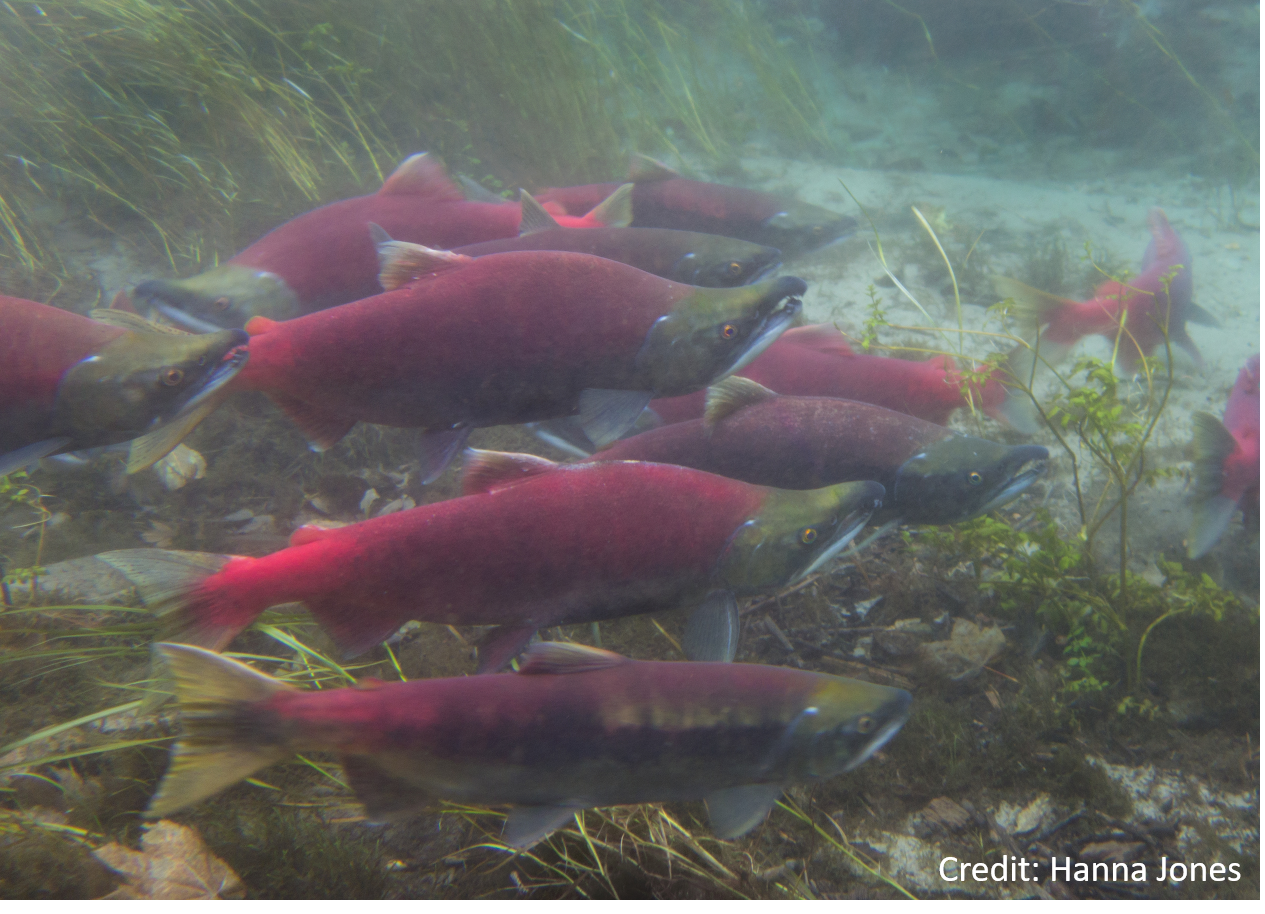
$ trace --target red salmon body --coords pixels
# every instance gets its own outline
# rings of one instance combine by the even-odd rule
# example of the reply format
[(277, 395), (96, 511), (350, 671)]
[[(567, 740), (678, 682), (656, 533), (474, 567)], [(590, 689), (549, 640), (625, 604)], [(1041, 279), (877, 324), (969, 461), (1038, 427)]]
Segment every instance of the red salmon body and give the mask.
[(1189, 322), (1215, 323), (1211, 316), (1193, 303), (1193, 276), (1189, 251), (1160, 208), (1153, 208), (1147, 216), (1152, 238), (1144, 256), (1140, 275), (1125, 282), (1110, 280), (1098, 286), (1092, 299), (1081, 302), (1061, 298), (1001, 277), (995, 281), (1000, 294), (1016, 299), (1018, 316), (1035, 329), (1047, 325), (1039, 339), (1040, 356), (1051, 365), (1061, 360), (1075, 343), (1087, 335), (1100, 335), (1114, 343), (1119, 335), (1116, 351), (1123, 369), (1131, 371), (1142, 356), (1150, 356), (1163, 346), (1165, 337), (1203, 364), (1199, 353), (1185, 326)]
[(748, 346), (764, 345), (797, 315), (804, 283), (793, 276), (735, 289), (700, 289), (656, 277), (626, 265), (585, 254), (543, 251), (494, 254), (476, 259), (389, 242), (401, 255), (400, 286), (380, 295), (285, 322), (252, 320), (249, 369), (237, 381), (239, 387), (265, 390), (321, 446), (335, 443), (358, 421), (447, 431), (570, 415), (587, 391), (629, 391), (646, 398), (631, 405), (629, 424), (654, 392), (698, 390), (724, 374)]
[(412, 619), (451, 624), (502, 624), (532, 628), (668, 608), (704, 596), (731, 535), (764, 501), (767, 490), (693, 470), (652, 464), (614, 463), (588, 467), (559, 467), (510, 485), (335, 529), (299, 528), (288, 548), (261, 558), (233, 557), (189, 591), (182, 616), (193, 642), (219, 649), (270, 605), (301, 600), (345, 651), (360, 653)]
[[(828, 323), (797, 328), (786, 332), (738, 374), (783, 395), (816, 396), (867, 402), (944, 426), (954, 411), (967, 405), (959, 374), (949, 357), (937, 357), (921, 363), (854, 352), (841, 332)], [(706, 392), (681, 397), (653, 400), (649, 406), (668, 424), (703, 417)], [(996, 380), (989, 380), (982, 388), (974, 383), (975, 403), (995, 418), (1001, 418), (997, 408), (1007, 397), (1005, 390)]]
[(1242, 509), (1246, 516), (1259, 516), (1260, 468), (1260, 356), (1255, 354), (1239, 373), (1228, 400), (1222, 422), (1207, 413), (1194, 413), (1194, 519), (1187, 535), (1188, 553), (1191, 558), (1199, 558), (1210, 550), (1225, 532), (1236, 509)]
[[(520, 203), (470, 202), (449, 178), (442, 164), (433, 155), (417, 154), (403, 162), (376, 193), (330, 203), (291, 219), (214, 269), (185, 280), (152, 280), (136, 286), (133, 297), (156, 307), (173, 320), (205, 330), (218, 326), (241, 326), (252, 316), (286, 319), (374, 295), (383, 291), (378, 281), (379, 263), (369, 224), (375, 224), (397, 240), (443, 249), (518, 236), (522, 213)], [(565, 219), (566, 226), (585, 228), (602, 224), (592, 215)]]
[[(788, 258), (832, 243), (855, 232), (856, 221), (816, 206), (761, 191), (687, 179), (655, 161), (642, 157), (634, 157), (630, 178), (634, 183), (632, 194), (633, 226), (687, 230), (736, 238), (779, 248)], [(536, 197), (551, 213), (576, 215), (586, 212), (620, 186), (607, 183), (545, 189)]]

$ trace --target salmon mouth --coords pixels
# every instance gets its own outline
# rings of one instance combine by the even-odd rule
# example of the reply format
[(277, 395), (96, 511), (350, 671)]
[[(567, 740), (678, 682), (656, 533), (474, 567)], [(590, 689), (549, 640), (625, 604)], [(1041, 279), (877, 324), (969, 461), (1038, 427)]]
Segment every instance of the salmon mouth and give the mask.
[(804, 579), (832, 559), (849, 544), (866, 525), (874, 512), (882, 507), (885, 490), (880, 483), (866, 482), (867, 490), (861, 497), (861, 504), (839, 521), (837, 531), (834, 538), (810, 564), (793, 578), (790, 583)]
[(218, 363), (211, 369), (202, 383), (170, 418), (175, 419), (186, 415), (195, 410), (209, 398), (215, 395), (242, 370), (249, 358), (248, 344), (249, 337), (243, 330), (219, 331), (232, 334), (229, 347)]
[(1014, 470), (997, 493), (979, 509), (976, 516), (984, 514), (1004, 505), (1020, 495), (1045, 473), (1049, 456), (1048, 449), (1038, 446), (1023, 446), (1015, 449), (1014, 462)]
[(784, 332), (791, 327), (802, 311), (803, 305), (801, 296), (807, 291), (807, 284), (797, 277), (781, 277), (774, 292), (774, 303), (767, 314), (763, 316), (751, 335), (749, 344), (724, 371), (715, 377), (711, 383), (715, 383), (745, 367), (765, 350)]

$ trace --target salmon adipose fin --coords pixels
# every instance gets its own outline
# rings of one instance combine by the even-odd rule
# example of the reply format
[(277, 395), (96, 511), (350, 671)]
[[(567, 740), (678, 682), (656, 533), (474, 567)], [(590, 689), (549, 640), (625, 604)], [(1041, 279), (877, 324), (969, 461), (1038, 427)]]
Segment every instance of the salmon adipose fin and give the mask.
[(181, 644), (160, 644), (155, 647), (173, 675), (184, 731), (172, 750), (171, 763), (144, 816), (158, 819), (206, 798), (291, 754), (285, 745), (269, 744), (241, 713), (242, 709), (292, 687), (238, 662), (200, 648)]
[(1195, 559), (1204, 555), (1215, 545), (1227, 528), (1237, 506), (1237, 500), (1223, 494), (1225, 462), (1236, 449), (1237, 442), (1220, 420), (1208, 413), (1197, 412), (1193, 414), (1194, 428), (1194, 474), (1195, 478), (1194, 519), (1187, 535), (1189, 557)]
[(681, 645), (687, 658), (692, 661), (709, 662), (730, 662), (734, 659), (741, 627), (736, 599), (732, 591), (719, 590), (709, 593), (702, 604), (690, 613)]
[(159, 618), (164, 638), (220, 651), (263, 610), (245, 607), (217, 595), (201, 593), (202, 581), (220, 572), (231, 561), (252, 562), (250, 558), (217, 554), (153, 549), (130, 549), (101, 553), (97, 558), (119, 571), (135, 586), (144, 606)]

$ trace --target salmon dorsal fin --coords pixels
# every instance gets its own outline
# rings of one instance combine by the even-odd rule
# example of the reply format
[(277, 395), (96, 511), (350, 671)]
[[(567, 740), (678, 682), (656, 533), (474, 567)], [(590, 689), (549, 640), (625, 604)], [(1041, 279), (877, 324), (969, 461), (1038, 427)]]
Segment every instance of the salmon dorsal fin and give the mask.
[(518, 675), (560, 674), (590, 672), (630, 662), (628, 658), (613, 652), (578, 644), (563, 642), (540, 642), (529, 647), (523, 655)]
[(636, 183), (658, 181), (681, 177), (679, 173), (663, 163), (643, 154), (633, 154), (630, 161), (629, 180)]
[(417, 153), (405, 159), (386, 180), (378, 193), (385, 195), (413, 195), (435, 200), (464, 201), (465, 197), (457, 186), (449, 177), (443, 163), (438, 157), (428, 153)]
[(804, 347), (819, 352), (847, 357), (855, 355), (844, 334), (832, 324), (824, 323), (794, 328), (783, 333), (779, 339), (791, 344)]
[(629, 227), (633, 219), (632, 192), (635, 186), (632, 182), (622, 185), (584, 216), (589, 221), (599, 223), (604, 227), (621, 228)]
[(562, 228), (555, 218), (527, 191), (520, 189), (521, 215), (519, 230), (519, 237), (538, 232)]
[(293, 547), (307, 544), (329, 538), (340, 527), (325, 527), (313, 524), (305, 524), (295, 529), (289, 539), (289, 546)]
[(155, 334), (189, 335), (189, 331), (171, 325), (156, 323), (145, 319), (136, 313), (110, 308), (90, 310), (88, 316), (94, 320), (121, 329), (137, 332)]
[(728, 416), (741, 409), (778, 396), (775, 392), (752, 380), (738, 376), (730, 376), (708, 389), (703, 420), (705, 429), (710, 433), (718, 423)]
[(462, 490), (464, 495), (480, 494), (515, 483), (527, 478), (555, 469), (558, 464), (545, 458), (523, 453), (502, 452), (470, 448), (464, 453), (462, 473)]
[(429, 248), (425, 246), (402, 241), (388, 240), (376, 244), (380, 268), (379, 282), (386, 291), (391, 291), (425, 276), (443, 272), (459, 267), (472, 261), (471, 257), (453, 252)]

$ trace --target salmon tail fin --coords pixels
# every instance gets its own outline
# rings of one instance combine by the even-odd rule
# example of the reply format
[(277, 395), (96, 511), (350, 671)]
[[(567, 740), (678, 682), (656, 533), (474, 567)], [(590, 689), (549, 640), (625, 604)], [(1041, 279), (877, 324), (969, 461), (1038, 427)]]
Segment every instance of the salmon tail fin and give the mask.
[(1011, 299), (1015, 303), (1012, 313), (1023, 336), (1034, 336), (1040, 327), (1053, 321), (1060, 311), (1068, 307), (1075, 307), (1076, 302), (1034, 288), (1008, 277), (993, 276), (994, 290), (1004, 299)]
[(236, 661), (194, 646), (164, 643), (155, 647), (174, 679), (184, 733), (172, 749), (170, 765), (144, 816), (158, 819), (208, 797), (263, 768), (287, 757), (291, 752), (283, 742), (278, 743), (275, 729), (252, 723), (249, 707), (292, 687)]
[(1222, 494), (1225, 462), (1235, 451), (1237, 442), (1220, 421), (1209, 413), (1195, 412), (1192, 417), (1194, 423), (1193, 458), (1195, 490), (1193, 499), (1194, 519), (1187, 535), (1188, 555), (1193, 559), (1201, 557), (1213, 547), (1227, 528), (1238, 501)]
[(153, 549), (130, 549), (101, 553), (98, 558), (124, 575), (135, 586), (143, 605), (159, 618), (163, 638), (218, 651), (222, 649), (263, 610), (232, 599), (222, 588), (207, 588), (204, 583), (231, 562), (254, 562), (249, 558), (216, 554)]

